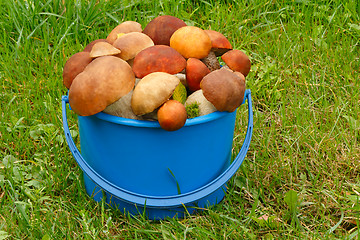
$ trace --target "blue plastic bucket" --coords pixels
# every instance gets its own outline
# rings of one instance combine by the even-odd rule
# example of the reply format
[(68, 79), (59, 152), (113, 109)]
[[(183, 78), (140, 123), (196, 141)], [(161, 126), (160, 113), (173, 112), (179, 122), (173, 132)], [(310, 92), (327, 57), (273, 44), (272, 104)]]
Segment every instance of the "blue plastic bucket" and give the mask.
[(66, 95), (62, 97), (63, 126), (68, 145), (75, 159), (84, 173), (84, 180), (86, 191), (94, 200), (99, 201), (105, 197), (107, 203), (114, 207), (119, 208), (122, 212), (134, 215), (145, 213), (149, 219), (163, 219), (167, 217), (184, 217), (185, 214), (194, 212), (195, 208), (202, 208), (219, 203), (224, 198), (226, 190), (226, 183), (237, 171), (244, 159), (250, 143), (252, 133), (253, 121), (251, 97), (251, 91), (246, 89), (244, 101), (248, 101), (248, 127), (244, 142), (240, 151), (235, 160), (231, 163), (232, 144), (236, 117), (236, 112), (216, 112), (203, 116), (187, 120), (183, 128), (173, 132), (169, 132), (162, 129), (157, 121), (145, 121), (122, 118), (102, 113), (86, 117), (78, 116), (81, 153), (77, 148), (71, 136), (67, 121), (67, 109), (68, 99)]

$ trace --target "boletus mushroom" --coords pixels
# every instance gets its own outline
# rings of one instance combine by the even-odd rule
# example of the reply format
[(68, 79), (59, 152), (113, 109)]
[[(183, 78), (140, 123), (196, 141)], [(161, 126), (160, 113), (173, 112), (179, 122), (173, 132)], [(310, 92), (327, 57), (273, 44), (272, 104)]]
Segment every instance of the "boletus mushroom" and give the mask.
[(123, 96), (130, 92), (134, 88), (135, 78), (133, 71), (127, 62), (117, 57), (111, 56), (104, 56), (94, 59), (84, 70), (84, 71), (77, 75), (72, 84), (69, 90), (69, 102), (71, 107), (74, 112), (81, 116), (87, 116), (95, 114), (104, 110), (109, 105), (113, 103)]
[(125, 34), (124, 34), (117, 38), (113, 44), (113, 46), (120, 50), (121, 51), (119, 55), (118, 56), (124, 60), (127, 61), (134, 58), (138, 53), (145, 49), (149, 47), (154, 46), (154, 44), (151, 38), (145, 34), (138, 32), (133, 32)]
[(236, 110), (242, 103), (244, 98), (245, 88), (245, 81), (238, 75), (228, 70), (221, 68), (210, 73), (206, 75), (203, 79), (200, 84), (201, 88), (206, 99), (212, 103), (218, 111), (225, 111), (232, 112)]
[(212, 47), (211, 39), (207, 33), (203, 29), (193, 26), (185, 26), (180, 28), (174, 32), (170, 39), (170, 46), (179, 52), (179, 53), (186, 58), (196, 58), (200, 59), (206, 57), (209, 53)]
[(251, 65), (251, 63), (249, 57), (243, 52), (239, 50), (231, 50), (222, 55), (222, 59), (229, 68), (234, 71), (240, 72), (246, 77), (250, 71)]
[(184, 105), (187, 107), (193, 104), (196, 104), (198, 107), (199, 115), (197, 116), (201, 116), (209, 114), (216, 111), (217, 110), (213, 104), (207, 100), (203, 94), (203, 92), (201, 89), (194, 92), (190, 95), (188, 97)]
[(171, 97), (175, 89), (180, 82), (180, 80), (175, 76), (168, 73), (162, 72), (154, 72), (147, 75), (139, 81), (134, 90), (131, 101), (132, 111), (137, 115), (143, 115), (152, 112), (159, 107), (166, 101)]
[(91, 52), (92, 48), (96, 43), (101, 42), (107, 42), (106, 39), (98, 39), (94, 40), (87, 45), (86, 46), (83, 51), (86, 52)]
[(107, 37), (106, 40), (108, 42), (111, 44), (113, 44), (118, 37), (119, 33), (120, 35), (123, 33), (138, 32), (142, 32), (142, 27), (140, 23), (133, 21), (126, 21), (121, 23), (112, 30)]
[(71, 56), (66, 62), (63, 69), (63, 83), (65, 87), (69, 89), (75, 77), (84, 70), (87, 65), (93, 60), (90, 56), (89, 52), (78, 52)]
[(94, 44), (90, 52), (90, 57), (93, 58), (104, 56), (118, 55), (121, 51), (113, 46), (107, 42), (101, 42), (101, 41)]
[(155, 18), (147, 24), (143, 31), (143, 33), (144, 33), (150, 37), (153, 41), (155, 45), (170, 45), (170, 39), (172, 35), (175, 31), (181, 27), (186, 26), (186, 23), (182, 20), (176, 17), (167, 15), (162, 15), (164, 16), (159, 16)]
[(160, 107), (157, 113), (157, 115), (158, 121), (162, 129), (169, 131), (175, 131), (179, 129), (185, 125), (187, 118), (187, 113), (184, 105), (181, 103), (175, 100), (168, 100)]
[(153, 72), (165, 72), (171, 74), (176, 74), (182, 71), (186, 66), (186, 62), (185, 58), (174, 49), (168, 46), (164, 45), (156, 45), (145, 49), (140, 52), (135, 56), (132, 68), (137, 78), (141, 78)]
[(190, 58), (187, 60), (186, 71), (186, 79), (187, 85), (190, 91), (195, 91), (200, 89), (200, 83), (204, 76), (205, 76), (211, 72), (208, 68), (203, 62), (196, 58)]
[(221, 33), (217, 31), (213, 30), (203, 30), (207, 33), (211, 40), (212, 44), (212, 50), (215, 54), (217, 57), (222, 55), (226, 52), (232, 49), (232, 46), (228, 39)]

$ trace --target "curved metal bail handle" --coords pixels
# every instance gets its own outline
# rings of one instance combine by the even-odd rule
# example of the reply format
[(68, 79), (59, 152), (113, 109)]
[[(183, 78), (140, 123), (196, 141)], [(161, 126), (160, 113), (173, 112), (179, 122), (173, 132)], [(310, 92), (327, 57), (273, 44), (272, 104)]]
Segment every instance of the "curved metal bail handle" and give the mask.
[(62, 96), (62, 112), (64, 132), (68, 145), (73, 156), (81, 169), (94, 183), (107, 192), (115, 197), (131, 204), (136, 204), (140, 206), (146, 206), (146, 208), (162, 208), (177, 207), (195, 202), (211, 194), (224, 185), (236, 172), (241, 165), (247, 153), (250, 144), (253, 128), (253, 116), (251, 94), (251, 90), (245, 90), (244, 102), (246, 98), (248, 102), (248, 123), (247, 132), (242, 147), (237, 156), (228, 168), (219, 176), (211, 182), (202, 187), (190, 192), (178, 195), (170, 196), (150, 196), (134, 193), (115, 185), (104, 178), (93, 169), (91, 167), (84, 159), (75, 144), (71, 136), (67, 120), (66, 106), (69, 101), (67, 96)]

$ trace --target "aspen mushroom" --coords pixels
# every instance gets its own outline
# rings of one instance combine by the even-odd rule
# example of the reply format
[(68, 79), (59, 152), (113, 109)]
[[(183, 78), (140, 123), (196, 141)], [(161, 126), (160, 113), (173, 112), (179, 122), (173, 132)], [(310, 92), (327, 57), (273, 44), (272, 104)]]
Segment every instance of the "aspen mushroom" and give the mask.
[(90, 57), (94, 58), (104, 56), (118, 55), (121, 51), (110, 44), (106, 42), (101, 42), (101, 41), (94, 44), (90, 52)]
[(69, 102), (71, 107), (74, 112), (81, 116), (87, 116), (95, 114), (104, 110), (109, 105), (113, 103), (123, 96), (129, 93), (134, 88), (135, 80), (134, 74), (128, 63), (118, 57), (110, 56), (105, 56), (94, 59), (74, 80), (69, 91)]
[(63, 69), (63, 83), (65, 87), (69, 89), (75, 77), (84, 70), (87, 65), (93, 60), (90, 56), (89, 52), (78, 52), (71, 56), (66, 62)]
[(218, 111), (225, 111), (232, 112), (236, 110), (242, 103), (244, 98), (245, 88), (245, 83), (241, 77), (228, 70), (221, 68), (210, 73), (205, 76), (201, 82), (200, 86), (206, 99), (212, 103)]
[(185, 108), (183, 104), (175, 100), (168, 100), (160, 107), (157, 113), (158, 121), (161, 127), (162, 128), (167, 131), (175, 131), (179, 129), (185, 125), (187, 118), (187, 113)]
[(231, 50), (222, 55), (222, 59), (229, 68), (234, 71), (240, 72), (246, 77), (250, 71), (251, 65), (251, 63), (249, 57), (243, 52), (239, 50)]
[(171, 74), (176, 74), (182, 71), (186, 66), (186, 61), (184, 57), (171, 47), (164, 45), (157, 45), (147, 48), (140, 52), (135, 56), (132, 68), (137, 78), (141, 78), (153, 72), (165, 72)]
[(175, 31), (181, 27), (186, 26), (186, 23), (182, 20), (176, 17), (167, 15), (162, 15), (164, 16), (159, 16), (155, 18), (147, 24), (143, 31), (143, 33), (149, 36), (153, 41), (155, 45), (170, 45), (170, 39), (172, 35)]
[(207, 67), (210, 71), (213, 71), (221, 68), (221, 66), (214, 52), (211, 50), (208, 55), (204, 58), (200, 59)]
[(106, 40), (108, 42), (111, 44), (113, 44), (118, 37), (119, 34), (123, 33), (138, 32), (142, 32), (142, 27), (140, 23), (133, 21), (126, 21), (121, 23), (112, 30), (107, 37)]
[(212, 47), (211, 39), (210, 38), (203, 29), (193, 26), (185, 26), (180, 28), (174, 32), (170, 39), (170, 46), (179, 52), (183, 56), (186, 58), (190, 58), (191, 57), (200, 59), (206, 57), (209, 53)]
[(210, 73), (210, 71), (206, 65), (201, 61), (198, 59), (194, 58), (190, 58), (187, 60), (186, 71), (186, 79), (187, 85), (190, 91), (195, 91), (200, 89), (200, 83), (204, 76), (205, 76)]
[(149, 47), (154, 46), (152, 39), (145, 34), (138, 32), (132, 32), (120, 36), (113, 44), (113, 46), (120, 50), (121, 52), (118, 56), (124, 60), (127, 61), (133, 58), (141, 51)]
[(175, 89), (180, 82), (180, 80), (175, 76), (168, 73), (162, 72), (155, 72), (147, 75), (139, 81), (134, 90), (131, 101), (132, 111), (137, 115), (143, 115), (152, 112), (159, 107), (171, 97)]
[(211, 51), (213, 51), (217, 57), (222, 55), (226, 52), (232, 49), (232, 46), (228, 39), (221, 33), (217, 31), (213, 30), (204, 30), (208, 35), (210, 38), (212, 43), (212, 47)]
[(185, 105), (185, 107), (189, 106), (192, 104), (196, 104), (198, 105), (199, 115), (200, 116), (206, 115), (216, 111), (217, 110), (213, 104), (207, 100), (203, 94), (203, 89), (202, 91), (201, 89), (194, 92), (190, 95), (188, 97), (184, 105)]

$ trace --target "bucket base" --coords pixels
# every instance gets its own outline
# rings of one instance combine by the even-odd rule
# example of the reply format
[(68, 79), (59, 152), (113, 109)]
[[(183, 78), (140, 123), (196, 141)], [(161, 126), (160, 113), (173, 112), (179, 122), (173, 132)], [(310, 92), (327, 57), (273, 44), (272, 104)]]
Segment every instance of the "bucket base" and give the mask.
[(104, 191), (99, 187), (84, 173), (84, 182), (86, 191), (88, 195), (98, 202), (102, 201), (103, 198), (105, 198), (105, 202), (114, 208), (119, 210), (125, 214), (129, 214), (133, 217), (137, 215), (145, 215), (148, 219), (153, 220), (162, 220), (168, 218), (183, 218), (187, 215), (195, 213), (195, 211), (200, 211), (211, 206), (213, 206), (221, 202), (225, 196), (226, 190), (226, 184), (221, 187), (214, 192), (209, 195), (202, 198), (194, 202), (181, 206), (170, 207), (164, 208), (152, 207), (146, 206), (146, 202), (144, 205), (140, 206), (133, 203), (130, 203), (114, 196)]

